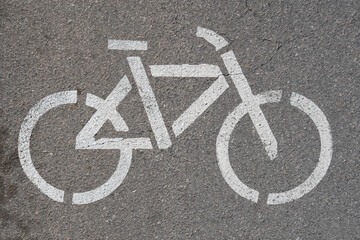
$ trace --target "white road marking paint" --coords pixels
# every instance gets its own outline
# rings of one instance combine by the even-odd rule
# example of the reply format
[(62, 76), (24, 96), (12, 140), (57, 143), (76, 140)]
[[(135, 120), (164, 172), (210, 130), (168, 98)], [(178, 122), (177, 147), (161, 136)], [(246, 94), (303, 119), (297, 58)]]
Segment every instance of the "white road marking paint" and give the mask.
[(132, 149), (128, 148), (121, 151), (120, 158), (116, 169), (112, 176), (107, 180), (104, 184), (97, 188), (86, 192), (78, 193), (73, 193), (72, 204), (86, 204), (94, 202), (102, 199), (109, 195), (121, 185), (127, 174), (131, 164), (132, 153)]
[(76, 149), (117, 149), (121, 150), (126, 149), (152, 149), (152, 145), (150, 139), (148, 138), (125, 138), (127, 139), (121, 138), (102, 138), (95, 141), (90, 141), (87, 145)]
[(216, 149), (219, 167), (223, 177), (227, 183), (236, 193), (245, 198), (254, 202), (258, 202), (259, 192), (246, 186), (236, 175), (231, 166), (229, 158), (229, 142), (231, 134), (237, 123), (247, 112), (247, 110), (244, 104), (240, 104), (233, 112), (229, 114), (221, 128), (217, 140)]
[(311, 191), (321, 180), (325, 175), (330, 165), (332, 156), (332, 140), (330, 126), (324, 114), (318, 106), (310, 100), (305, 97), (301, 95), (296, 93), (292, 93), (290, 100), (290, 104), (295, 107), (301, 110), (310, 117), (316, 126), (319, 132), (321, 144), (321, 149), (320, 154), (319, 161), (316, 167), (312, 173), (303, 183), (292, 189), (281, 193), (273, 193), (269, 194), (267, 204), (281, 204), (295, 200), (301, 197)]
[(102, 199), (108, 196), (120, 186), (125, 178), (129, 170), (131, 164), (132, 152), (133, 149), (152, 149), (152, 145), (149, 138), (130, 138), (126, 139), (118, 138), (102, 138), (97, 140), (95, 145), (88, 146), (87, 149), (120, 149), (120, 158), (116, 169), (112, 176), (103, 184), (97, 188), (89, 191), (78, 193), (73, 193), (72, 204), (86, 204), (94, 202)]
[(216, 65), (205, 64), (193, 65), (184, 64), (182, 65), (149, 65), (152, 76), (157, 77), (218, 77), (222, 74), (220, 68)]
[[(259, 192), (245, 185), (236, 175), (231, 166), (229, 158), (229, 142), (233, 131), (236, 125), (240, 120), (248, 111), (247, 106), (243, 103), (242, 103), (234, 109), (227, 117), (224, 122), (220, 130), (216, 143), (216, 148), (218, 163), (221, 173), (227, 183), (236, 193), (245, 198), (254, 202), (258, 202)], [(260, 99), (264, 104), (263, 100), (268, 101), (265, 103), (275, 102), (279, 102), (281, 98), (281, 91), (270, 91), (257, 95), (257, 99)]]
[(116, 131), (128, 131), (128, 127), (123, 119), (119, 113), (116, 109), (120, 102), (121, 102), (131, 89), (131, 86), (126, 76), (124, 76), (119, 82), (112, 92), (108, 96), (105, 100), (91, 94), (87, 94), (86, 105), (93, 107), (97, 110), (79, 133), (76, 138), (76, 149), (99, 149), (100, 146), (102, 150), (103, 149), (122, 149), (122, 139), (100, 139), (96, 141), (95, 138), (96, 133), (100, 130), (104, 123), (109, 119), (114, 126)]
[(210, 29), (203, 28), (198, 26), (196, 36), (199, 37), (203, 38), (208, 42), (214, 46), (216, 50), (217, 51), (228, 45), (228, 43), (224, 38), (213, 31), (209, 30)]
[(126, 50), (124, 51), (133, 50), (147, 50), (147, 41), (140, 41), (122, 40), (110, 40), (109, 38), (108, 43), (108, 49), (113, 50)]
[(53, 200), (59, 202), (64, 202), (64, 191), (57, 188), (49, 184), (43, 179), (35, 168), (32, 161), (30, 151), (30, 140), (32, 132), (37, 122), (40, 118), (42, 116), (50, 110), (56, 107), (67, 104), (73, 104), (77, 102), (77, 91), (64, 91), (66, 92), (61, 92), (50, 95), (44, 98), (31, 109), (28, 114), (25, 118), (21, 126), (18, 143), (18, 151), (20, 162), (24, 171), (26, 175), (32, 183), (40, 189), (40, 191), (46, 195)]
[(172, 124), (172, 128), (174, 133), (176, 137), (178, 136), (194, 122), (207, 108), (217, 100), (220, 96), (229, 86), (224, 76), (219, 76), (217, 80), (193, 103), (185, 112), (181, 114), (179, 118)]
[(273, 90), (265, 92), (264, 92), (260, 94), (256, 95), (257, 101), (259, 105), (267, 103), (272, 103), (279, 102), (281, 99), (282, 94), (282, 90)]
[(171, 146), (171, 142), (169, 134), (160, 111), (153, 91), (150, 85), (150, 83), (145, 71), (144, 67), (141, 61), (140, 57), (128, 57), (127, 59), (129, 63), (130, 68), (135, 80), (137, 87), (145, 108), (148, 118), (156, 139), (159, 149), (165, 149)]
[(271, 160), (275, 159), (277, 155), (277, 141), (273, 134), (265, 117), (258, 103), (256, 97), (252, 93), (251, 89), (247, 80), (232, 50), (221, 55), (222, 58), (231, 78), (232, 79), (247, 110), (251, 119), (268, 155)]
[[(318, 164), (310, 176), (300, 185), (290, 190), (279, 193), (270, 193), (267, 200), (267, 204), (272, 205), (286, 203), (298, 199), (309, 192), (316, 187), (316, 186), (325, 175), (331, 163), (332, 151), (332, 143), (330, 126), (324, 114), (318, 106), (310, 100), (301, 95), (293, 92), (290, 101), (291, 105), (299, 109), (309, 116), (315, 124), (319, 132), (321, 144), (321, 150)], [(228, 148), (231, 135), (236, 125), (247, 112), (247, 108), (242, 102), (233, 112), (229, 114), (221, 128), (218, 136), (216, 146), (218, 162), (220, 170), (225, 180), (232, 189), (241, 196), (255, 202), (258, 202), (258, 193), (257, 191), (246, 186), (235, 174), (230, 164)], [(277, 90), (278, 91), (269, 91), (256, 96), (260, 104), (275, 102), (279, 102), (281, 98), (281, 91)]]
[(120, 149), (120, 158), (117, 168), (111, 177), (103, 184), (97, 188), (86, 192), (78, 193), (74, 193), (72, 201), (73, 204), (87, 204), (104, 198), (110, 194), (119, 187), (127, 174), (131, 163), (132, 149), (152, 149), (150, 138), (131, 138), (127, 139), (119, 138), (102, 138), (95, 141), (95, 135), (107, 120), (111, 121), (117, 131), (128, 131), (128, 127), (119, 113), (116, 109), (119, 104), (131, 90), (131, 86), (126, 76), (124, 76), (105, 100), (91, 94), (87, 94), (86, 105), (98, 109), (76, 137), (76, 149)]
[[(150, 138), (103, 138), (95, 140), (95, 135), (107, 120), (111, 121), (117, 131), (128, 131), (128, 127), (116, 108), (132, 88), (125, 75), (105, 100), (91, 94), (87, 94), (86, 105), (98, 109), (76, 137), (76, 149), (120, 149), (120, 158), (116, 170), (106, 182), (97, 188), (89, 191), (73, 194), (72, 204), (88, 204), (99, 200), (111, 194), (124, 180), (129, 170), (131, 162), (133, 149), (152, 149)], [(236, 125), (245, 114), (249, 114), (270, 159), (276, 158), (277, 152), (277, 142), (259, 105), (280, 101), (282, 92), (278, 90), (265, 92), (255, 96), (252, 92), (250, 87), (233, 52), (229, 51), (221, 55), (225, 65), (243, 101), (226, 118), (217, 138), (216, 147), (219, 168), (227, 184), (237, 193), (243, 197), (258, 203), (259, 192), (245, 185), (236, 175), (231, 166), (229, 159), (229, 143), (231, 135)], [(299, 94), (293, 92), (290, 101), (291, 105), (301, 110), (310, 117), (315, 124), (319, 132), (321, 143), (321, 150), (318, 164), (312, 173), (302, 184), (286, 192), (268, 194), (267, 205), (281, 204), (295, 200), (310, 192), (321, 180), (325, 175), (331, 163), (332, 151), (332, 143), (330, 126), (324, 114), (318, 106), (310, 100)], [(171, 125), (174, 133), (177, 137), (186, 129), (229, 87), (218, 66), (209, 64), (191, 65), (151, 65), (150, 69), (153, 76), (158, 77), (215, 77), (219, 78)], [(64, 202), (64, 191), (49, 184), (42, 178), (32, 163), (30, 152), (30, 140), (32, 131), (40, 117), (55, 107), (67, 104), (77, 103), (77, 91), (66, 91), (53, 94), (44, 98), (31, 109), (25, 118), (20, 130), (18, 149), (21, 165), (26, 175), (45, 195), (58, 202)], [(144, 68), (139, 57), (129, 57), (127, 58), (157, 142), (160, 149), (168, 148), (172, 144), (169, 135)], [(116, 50), (147, 50), (147, 41), (108, 40), (108, 48)], [(218, 50), (229, 44), (224, 38), (212, 31), (198, 26), (197, 37), (202, 37)]]
[(111, 122), (114, 127), (116, 131), (127, 131), (129, 130), (127, 125), (119, 113), (116, 109), (116, 100), (107, 98), (109, 99), (104, 100), (92, 94), (87, 94), (86, 103), (87, 106), (92, 107), (98, 110), (99, 111), (98, 115), (102, 114), (102, 118), (105, 118)]
[[(118, 85), (108, 97), (105, 101), (98, 98), (93, 95), (89, 98), (88, 105), (96, 107), (100, 111), (109, 111), (102, 114), (101, 118), (95, 113), (87, 124), (85, 129), (90, 130), (89, 135), (77, 138), (77, 149), (120, 149), (120, 159), (116, 170), (109, 180), (99, 187), (90, 191), (82, 193), (74, 193), (73, 198), (73, 204), (87, 204), (101, 199), (107, 196), (115, 190), (123, 181), (129, 169), (131, 161), (131, 153), (132, 149), (152, 149), (150, 138), (131, 138), (127, 139), (115, 138), (103, 138), (96, 141), (90, 138), (104, 121), (102, 117), (113, 117), (117, 115), (113, 113), (113, 104), (117, 105), (126, 94), (129, 88), (127, 78), (123, 78)], [(18, 151), (21, 164), (25, 173), (32, 183), (38, 187), (40, 191), (55, 201), (64, 202), (64, 191), (49, 184), (44, 180), (35, 168), (32, 162), (30, 152), (30, 139), (32, 131), (40, 117), (55, 107), (67, 104), (73, 104), (77, 102), (77, 91), (66, 91), (53, 94), (43, 99), (30, 110), (21, 127), (19, 137)], [(126, 92), (120, 93), (121, 90)], [(124, 129), (123, 125), (120, 129)]]

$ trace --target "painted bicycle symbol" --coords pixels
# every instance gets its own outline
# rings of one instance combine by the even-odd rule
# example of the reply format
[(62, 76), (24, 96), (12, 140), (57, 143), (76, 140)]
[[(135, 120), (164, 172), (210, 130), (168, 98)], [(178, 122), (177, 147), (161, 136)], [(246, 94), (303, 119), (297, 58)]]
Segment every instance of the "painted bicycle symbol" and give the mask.
[[(226, 118), (219, 132), (216, 143), (216, 150), (219, 167), (223, 177), (229, 186), (239, 195), (254, 202), (258, 202), (259, 192), (245, 185), (234, 172), (229, 160), (229, 140), (236, 125), (242, 117), (248, 114), (270, 159), (276, 159), (278, 146), (268, 122), (261, 109), (262, 104), (281, 102), (282, 90), (273, 90), (254, 95), (232, 50), (225, 50), (228, 43), (223, 37), (207, 29), (198, 26), (196, 36), (203, 39), (215, 47), (215, 51), (219, 51), (228, 75), (238, 91), (242, 101)], [(128, 127), (116, 108), (132, 88), (126, 74), (119, 82), (106, 99), (102, 99), (92, 94), (87, 94), (86, 105), (97, 110), (85, 125), (76, 137), (76, 149), (120, 149), (120, 158), (116, 169), (110, 178), (102, 185), (90, 191), (73, 193), (72, 198), (72, 204), (86, 204), (100, 200), (109, 195), (121, 185), (129, 170), (134, 149), (152, 149), (153, 147), (149, 138), (101, 138), (96, 140), (94, 136), (107, 120), (111, 121), (116, 131), (129, 131)], [(172, 128), (175, 138), (179, 136), (207, 109), (229, 88), (227, 81), (219, 66), (208, 64), (190, 65), (185, 64), (181, 65), (149, 65), (152, 76), (157, 78), (166, 77), (177, 77), (216, 78), (213, 84), (174, 121)], [(293, 189), (282, 192), (268, 194), (267, 204), (281, 204), (298, 199), (310, 191), (319, 183), (326, 173), (331, 161), (332, 153), (332, 139), (329, 124), (324, 114), (317, 105), (307, 98), (293, 91), (289, 100), (290, 105), (305, 113), (314, 123), (319, 133), (321, 145), (320, 155), (317, 165), (309, 177), (302, 183)], [(45, 97), (33, 107), (23, 121), (19, 136), (18, 152), (23, 170), (32, 183), (38, 187), (40, 191), (55, 201), (64, 202), (64, 191), (49, 184), (43, 179), (33, 165), (30, 152), (30, 139), (33, 129), (40, 118), (51, 109), (66, 104), (73, 104), (77, 102), (77, 91), (63, 91)], [(139, 56), (126, 57), (134, 79), (159, 149), (168, 149), (172, 144), (169, 133), (162, 116), (143, 64)], [(147, 50), (147, 41), (108, 40), (108, 50)]]

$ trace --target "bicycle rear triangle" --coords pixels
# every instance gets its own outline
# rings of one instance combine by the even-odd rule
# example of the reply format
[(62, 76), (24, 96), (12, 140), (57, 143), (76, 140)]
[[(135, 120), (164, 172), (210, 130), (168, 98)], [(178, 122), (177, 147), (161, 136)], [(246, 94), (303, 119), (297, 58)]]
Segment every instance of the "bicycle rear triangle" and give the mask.
[[(237, 90), (242, 101), (236, 108), (229, 113), (220, 129), (216, 142), (216, 152), (220, 171), (227, 184), (239, 195), (253, 202), (258, 202), (260, 192), (249, 187), (240, 180), (232, 168), (229, 158), (229, 142), (234, 129), (244, 115), (248, 114), (256, 130), (268, 156), (272, 160), (277, 157), (278, 147), (277, 141), (261, 108), (263, 104), (280, 102), (282, 95), (281, 90), (273, 90), (254, 95), (246, 78), (232, 50), (228, 50), (229, 45), (225, 38), (206, 28), (198, 27), (196, 36), (211, 44), (218, 51), (227, 74)], [(120, 153), (120, 158), (115, 171), (105, 183), (93, 190), (72, 194), (72, 204), (88, 204), (103, 199), (117, 189), (125, 178), (131, 165), (132, 151), (139, 149), (150, 149), (154, 147), (149, 138), (105, 138), (95, 139), (96, 134), (108, 119), (117, 131), (127, 132), (129, 128), (120, 113), (116, 109), (132, 87), (126, 74), (109, 95), (104, 100), (92, 94), (87, 94), (86, 105), (97, 110), (76, 137), (75, 149), (118, 149)], [(195, 78), (214, 78), (212, 85), (207, 89), (173, 122), (171, 129), (173, 136), (178, 137), (186, 131), (196, 120), (200, 116), (225, 93), (229, 86), (225, 76), (217, 65), (207, 64), (188, 65), (190, 64), (174, 65), (168, 64), (166, 65), (149, 65), (151, 76), (157, 78), (170, 78), (174, 77)], [(315, 103), (300, 94), (293, 92), (289, 100), (290, 105), (305, 113), (312, 120), (319, 131), (321, 146), (320, 157), (317, 165), (309, 177), (297, 187), (284, 192), (269, 194), (267, 200), (269, 205), (286, 203), (300, 198), (313, 189), (325, 175), (330, 164), (332, 155), (332, 141), (330, 127), (325, 115)], [(62, 105), (77, 103), (77, 95), (75, 90), (56, 93), (44, 98), (30, 110), (23, 123), (20, 130), (18, 147), (20, 162), (27, 177), (46, 195), (55, 201), (64, 202), (64, 191), (49, 184), (40, 175), (32, 163), (30, 151), (30, 138), (33, 129), (42, 116), (52, 109)], [(171, 135), (166, 125), (141, 58), (137, 56), (128, 56), (127, 60), (143, 104), (155, 138), (157, 147), (162, 150), (172, 146)], [(108, 49), (120, 51), (145, 51), (149, 48), (147, 41), (119, 40), (108, 40)]]

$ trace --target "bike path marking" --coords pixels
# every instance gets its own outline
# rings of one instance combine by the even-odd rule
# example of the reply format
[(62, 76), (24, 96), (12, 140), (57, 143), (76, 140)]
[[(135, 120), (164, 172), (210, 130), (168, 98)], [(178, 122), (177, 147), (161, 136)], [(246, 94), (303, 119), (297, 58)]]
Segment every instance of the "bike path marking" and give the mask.
[(152, 145), (149, 138), (130, 138), (126, 139), (120, 138), (102, 138), (95, 141), (95, 135), (107, 120), (111, 121), (117, 131), (128, 131), (128, 127), (116, 108), (129, 92), (132, 89), (128, 79), (125, 75), (119, 82), (112, 92), (108, 96), (105, 100), (91, 94), (87, 94), (86, 105), (98, 109), (76, 137), (76, 149), (120, 149), (120, 158), (116, 170), (108, 180), (98, 187), (92, 190), (73, 194), (72, 199), (72, 204), (86, 204), (94, 202), (104, 198), (110, 194), (120, 186), (128, 172), (130, 167), (133, 149), (152, 149)]
[(153, 91), (143, 65), (141, 61), (140, 57), (128, 57), (127, 59), (132, 73), (134, 78), (137, 85), (138, 90), (144, 105), (148, 118), (156, 139), (159, 149), (165, 149), (171, 146), (171, 142), (170, 137), (158, 105)]
[(214, 46), (216, 50), (217, 51), (228, 45), (228, 43), (224, 38), (213, 31), (205, 28), (199, 27), (197, 27), (197, 31), (196, 36), (199, 37), (203, 38), (208, 42)]
[(77, 102), (77, 91), (66, 91), (64, 92), (59, 92), (48, 96), (44, 98), (31, 109), (28, 114), (25, 118), (21, 126), (19, 135), (18, 152), (21, 165), (26, 175), (32, 183), (40, 189), (40, 191), (55, 201), (60, 202), (64, 202), (64, 191), (53, 186), (49, 184), (43, 179), (34, 166), (31, 159), (30, 148), (30, 140), (32, 131), (40, 117), (55, 107), (67, 104), (73, 104)]
[(152, 76), (157, 77), (179, 77), (186, 78), (184, 77), (195, 78), (206, 78), (204, 77), (212, 78), (216, 77), (217, 79), (205, 92), (201, 94), (199, 98), (193, 103), (190, 106), (187, 110), (184, 111), (172, 125), (172, 129), (176, 137), (180, 135), (184, 131), (209, 107), (216, 101), (229, 86), (219, 67), (216, 65), (205, 64), (193, 65), (184, 64), (182, 65), (149, 65)]
[[(122, 183), (130, 167), (133, 149), (152, 149), (150, 138), (102, 138), (96, 141), (94, 136), (100, 129), (106, 120), (110, 120), (117, 131), (128, 131), (128, 127), (116, 108), (132, 88), (125, 75), (105, 100), (91, 94), (87, 94), (86, 105), (98, 109), (76, 137), (76, 149), (120, 149), (120, 158), (116, 170), (106, 182), (93, 190), (72, 194), (72, 204), (85, 204), (97, 201), (109, 195)], [(228, 148), (231, 135), (236, 125), (244, 115), (248, 113), (271, 160), (277, 156), (277, 142), (260, 107), (261, 104), (279, 102), (281, 98), (281, 90), (275, 90), (253, 95), (249, 84), (233, 52), (229, 51), (220, 55), (243, 102), (227, 116), (220, 130), (216, 143), (216, 151), (220, 170), (226, 182), (236, 193), (254, 202), (258, 201), (259, 192), (245, 185), (235, 174), (230, 164)], [(309, 177), (301, 184), (290, 190), (278, 193), (270, 193), (267, 200), (268, 205), (281, 204), (295, 200), (312, 191), (325, 175), (330, 165), (332, 154), (332, 143), (330, 127), (325, 115), (315, 103), (301, 95), (293, 92), (290, 98), (290, 104), (303, 112), (313, 120), (319, 132), (321, 144), (321, 150), (318, 164)], [(192, 65), (185, 64), (181, 65), (150, 65), (150, 71), (156, 77), (217, 77), (216, 81), (173, 123), (172, 128), (176, 137), (191, 125), (229, 86), (218, 66), (207, 64)], [(31, 109), (21, 125), (18, 148), (21, 165), (26, 175), (45, 195), (58, 202), (64, 202), (64, 191), (49, 184), (39, 175), (32, 162), (30, 152), (30, 140), (32, 131), (40, 117), (53, 108), (65, 104), (77, 103), (77, 91), (66, 91), (53, 94), (44, 98)], [(154, 94), (140, 57), (127, 57), (128, 62), (135, 81), (158, 145), (160, 149), (165, 149), (171, 146), (171, 141)], [(147, 42), (143, 41), (120, 40), (108, 40), (108, 48), (116, 50), (147, 50)], [(204, 28), (198, 27), (196, 36), (204, 38), (218, 50), (228, 45), (226, 40), (212, 31)]]
[(127, 51), (134, 50), (147, 50), (147, 41), (140, 41), (122, 40), (110, 40), (109, 38), (108, 43), (108, 49), (113, 50), (123, 50)]
[[(112, 193), (123, 181), (128, 172), (131, 163), (132, 153), (132, 149), (152, 149), (152, 145), (149, 138), (130, 138), (126, 139), (120, 138), (103, 138), (96, 140), (92, 138), (106, 120), (118, 119), (119, 115), (115, 114), (113, 111), (120, 102), (131, 88), (126, 77), (124, 77), (106, 99), (105, 101), (93, 95), (88, 99), (92, 100), (86, 104), (89, 106), (97, 107), (98, 110), (87, 123), (83, 128), (82, 135), (79, 133), (76, 140), (76, 149), (120, 149), (120, 158), (116, 170), (108, 180), (100, 186), (92, 190), (79, 193), (74, 193), (72, 199), (72, 204), (87, 204), (101, 199)], [(40, 191), (55, 201), (60, 202), (64, 202), (64, 191), (51, 185), (44, 180), (34, 166), (31, 158), (30, 149), (30, 140), (32, 132), (38, 120), (45, 114), (52, 109), (65, 104), (75, 104), (77, 101), (77, 91), (66, 91), (53, 94), (44, 98), (31, 109), (21, 125), (19, 136), (18, 152), (21, 165), (26, 175), (33, 184), (40, 189)], [(119, 130), (126, 130), (124, 126)]]
[(76, 137), (76, 149), (117, 149), (121, 150), (130, 148), (131, 149), (153, 149), (149, 138), (130, 138), (126, 139), (120, 138), (101, 138), (95, 141), (95, 136), (108, 119), (113, 125), (116, 131), (123, 131), (125, 132), (129, 130), (127, 125), (119, 113), (116, 109), (120, 103), (131, 90), (131, 86), (127, 77), (125, 75), (104, 101), (103, 99), (102, 99), (92, 94), (87, 94), (86, 105), (98, 109), (85, 125)]
[(221, 55), (222, 58), (231, 78), (233, 81), (246, 108), (258, 134), (263, 144), (268, 155), (271, 160), (276, 159), (277, 155), (278, 146), (277, 141), (271, 130), (269, 125), (257, 101), (253, 94), (249, 84), (232, 50)]
[[(325, 175), (330, 165), (332, 154), (332, 147), (331, 132), (329, 124), (323, 112), (312, 101), (297, 93), (292, 93), (290, 100), (290, 104), (302, 111), (313, 121), (319, 132), (321, 145), (321, 150), (319, 160), (316, 167), (309, 177), (302, 183), (293, 189), (279, 193), (269, 193), (267, 200), (267, 204), (271, 205), (282, 204), (298, 199), (309, 192), (316, 187), (316, 186)], [(219, 168), (226, 182), (236, 193), (245, 198), (254, 202), (258, 202), (259, 192), (245, 185), (237, 176), (233, 170), (229, 158), (229, 142), (233, 131), (236, 125), (245, 114), (248, 113), (248, 109), (244, 103), (242, 103), (232, 111), (225, 120), (217, 137), (216, 148)], [(259, 102), (264, 103), (268, 103), (279, 102), (281, 97), (281, 91), (269, 91), (256, 96)]]
[(318, 130), (320, 138), (321, 147), (319, 160), (314, 170), (308, 178), (302, 183), (296, 187), (290, 190), (284, 192), (278, 193), (270, 193), (267, 200), (267, 204), (281, 204), (295, 200), (301, 197), (311, 191), (322, 179), (325, 175), (329, 167), (331, 162), (332, 152), (332, 140), (330, 126), (324, 114), (318, 106), (310, 100), (305, 97), (301, 95), (296, 93), (292, 93), (290, 100), (290, 104), (295, 107), (301, 110), (310, 117), (316, 126)]
[[(121, 144), (121, 139), (112, 139), (112, 141), (107, 141), (99, 143), (99, 140), (95, 141), (95, 136), (100, 129), (107, 120), (110, 120), (114, 127), (116, 131), (127, 131), (129, 130), (127, 125), (123, 119), (120, 114), (116, 109), (119, 104), (131, 90), (131, 86), (126, 76), (124, 76), (117, 85), (108, 96), (105, 101), (102, 99), (92, 94), (87, 94), (86, 105), (98, 109), (95, 113), (86, 124), (79, 133), (76, 138), (76, 149), (94, 149), (94, 147), (106, 149), (120, 149), (120, 146), (115, 146)], [(117, 140), (118, 144), (115, 143)]]
[(104, 198), (109, 195), (120, 186), (127, 174), (131, 164), (132, 152), (132, 148), (122, 149), (120, 153), (120, 158), (117, 166), (115, 171), (111, 177), (103, 184), (97, 188), (86, 192), (78, 193), (74, 193), (72, 199), (72, 204), (86, 204), (94, 202)]
[(178, 136), (192, 124), (199, 116), (219, 98), (225, 91), (229, 86), (224, 76), (219, 76), (217, 80), (186, 110), (175, 121), (172, 125), (172, 129), (176, 137)]
[(190, 77), (201, 77), (199, 78), (208, 77), (218, 77), (223, 74), (222, 73), (220, 69), (217, 65), (204, 64), (194, 65), (183, 64), (181, 65), (149, 65), (152, 76), (157, 77), (183, 77), (181, 78)]

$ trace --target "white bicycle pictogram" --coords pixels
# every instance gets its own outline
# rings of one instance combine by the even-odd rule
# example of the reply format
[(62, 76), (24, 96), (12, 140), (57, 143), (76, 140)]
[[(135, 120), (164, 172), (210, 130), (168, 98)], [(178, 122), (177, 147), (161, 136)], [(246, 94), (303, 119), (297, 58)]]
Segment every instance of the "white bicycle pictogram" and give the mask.
[[(196, 36), (205, 40), (219, 51), (228, 75), (238, 91), (242, 101), (226, 118), (219, 132), (216, 143), (216, 150), (219, 168), (227, 184), (239, 195), (254, 202), (258, 202), (259, 192), (249, 187), (242, 182), (235, 173), (229, 161), (229, 141), (236, 124), (248, 113), (270, 159), (276, 159), (278, 146), (268, 122), (261, 109), (262, 104), (281, 102), (282, 90), (273, 90), (254, 95), (232, 50), (225, 50), (228, 43), (223, 37), (206, 28), (198, 27)], [(111, 177), (102, 185), (92, 190), (72, 194), (72, 204), (86, 204), (103, 199), (114, 191), (121, 185), (129, 170), (134, 149), (153, 149), (152, 143), (149, 138), (102, 138), (95, 140), (95, 135), (107, 120), (111, 121), (116, 131), (129, 131), (128, 127), (116, 108), (132, 88), (126, 74), (119, 82), (106, 99), (102, 99), (92, 94), (87, 94), (86, 105), (97, 110), (85, 125), (76, 137), (76, 149), (120, 149), (120, 158), (117, 166)], [(216, 78), (213, 84), (174, 121), (171, 128), (176, 138), (180, 135), (229, 88), (227, 81), (219, 66), (208, 64), (184, 65), (149, 65), (151, 76), (158, 78), (164, 77), (211, 78)], [(315, 103), (300, 94), (293, 92), (289, 100), (290, 105), (305, 113), (314, 123), (319, 133), (321, 145), (319, 160), (316, 167), (307, 179), (295, 188), (282, 192), (269, 194), (267, 198), (267, 204), (281, 204), (298, 199), (313, 189), (325, 175), (330, 165), (332, 154), (332, 140), (330, 127), (325, 115)], [(22, 123), (19, 135), (18, 151), (21, 164), (26, 175), (42, 192), (54, 201), (64, 202), (64, 191), (51, 185), (44, 180), (33, 165), (30, 152), (30, 139), (33, 129), (40, 118), (50, 110), (56, 107), (67, 104), (75, 104), (77, 100), (77, 91), (64, 91), (49, 95), (36, 104), (29, 112)], [(159, 149), (168, 149), (172, 144), (167, 126), (166, 127), (148, 77), (140, 57), (139, 56), (126, 57), (134, 79)], [(147, 50), (147, 41), (116, 40), (108, 40), (108, 50)]]

